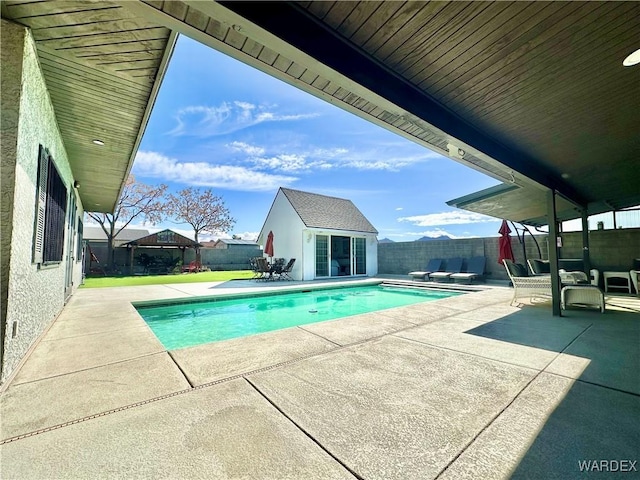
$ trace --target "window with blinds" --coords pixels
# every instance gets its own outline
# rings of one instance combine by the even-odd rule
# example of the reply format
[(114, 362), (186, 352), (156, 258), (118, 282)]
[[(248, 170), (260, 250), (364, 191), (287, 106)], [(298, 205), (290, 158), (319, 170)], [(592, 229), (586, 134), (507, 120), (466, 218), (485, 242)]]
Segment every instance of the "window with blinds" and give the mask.
[(78, 228), (77, 241), (76, 262), (80, 262), (82, 260), (83, 248), (83, 223), (81, 219), (78, 219)]
[(67, 190), (56, 168), (52, 158), (47, 149), (40, 145), (38, 163), (38, 169), (36, 199), (36, 215), (34, 229), (33, 252), (33, 263), (48, 264), (61, 262), (63, 257), (66, 209), (67, 203)]

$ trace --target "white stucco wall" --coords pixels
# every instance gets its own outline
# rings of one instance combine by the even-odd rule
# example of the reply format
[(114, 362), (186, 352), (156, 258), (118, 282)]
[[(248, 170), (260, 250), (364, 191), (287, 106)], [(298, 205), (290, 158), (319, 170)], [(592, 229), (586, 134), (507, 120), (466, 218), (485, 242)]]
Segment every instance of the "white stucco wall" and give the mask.
[[(7, 138), (16, 138), (15, 149), (6, 157), (3, 149), (3, 172), (2, 176), (3, 204), (2, 229), (11, 231), (9, 250), (9, 263), (7, 290), (2, 299), (6, 304), (6, 316), (1, 381), (5, 380), (13, 371), (32, 344), (63, 308), (64, 300), (66, 261), (53, 266), (40, 268), (32, 262), (32, 250), (39, 143), (49, 149), (69, 194), (73, 194), (73, 179), (67, 156), (55, 118), (53, 109), (39, 64), (34, 42), (30, 32), (21, 26), (2, 20), (2, 99), (7, 93), (20, 100), (8, 106), (12, 111), (6, 113), (4, 102), (2, 108), (2, 143)], [(4, 198), (5, 184), (5, 163), (13, 166), (15, 182), (12, 198)], [(81, 276), (81, 262), (74, 262), (74, 289), (79, 285)], [(11, 202), (11, 214), (4, 216), (5, 201)], [(5, 125), (5, 112), (8, 118), (17, 118), (18, 122)], [(83, 212), (81, 202), (77, 199), (78, 217), (82, 217)], [(5, 77), (4, 68), (12, 68), (12, 75)], [(68, 237), (65, 237), (65, 251), (62, 258), (66, 258)], [(3, 258), (7, 254), (3, 243)]]
[(325, 230), (306, 227), (283, 192), (278, 191), (261, 232), (258, 242), (263, 248), (266, 244), (268, 234), (271, 230), (274, 235), (274, 257), (282, 257), (286, 259), (296, 258), (292, 276), (296, 280), (315, 280), (315, 255), (316, 235), (331, 235), (365, 237), (366, 241), (366, 262), (367, 276), (373, 276), (377, 274), (377, 238), (375, 234), (367, 234), (343, 230)]
[(303, 256), (301, 237), (304, 224), (283, 193), (279, 190), (264, 225), (258, 242), (263, 248), (266, 244), (268, 234), (271, 230), (274, 235), (274, 257), (284, 257), (287, 261), (291, 258), (297, 258), (291, 276), (296, 280), (302, 280), (303, 265), (306, 261)]

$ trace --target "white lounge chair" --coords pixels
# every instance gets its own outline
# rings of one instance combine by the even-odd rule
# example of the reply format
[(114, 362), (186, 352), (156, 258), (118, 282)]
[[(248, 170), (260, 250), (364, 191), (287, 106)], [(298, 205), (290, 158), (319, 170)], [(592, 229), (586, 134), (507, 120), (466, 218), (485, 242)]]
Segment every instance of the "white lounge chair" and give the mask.
[(552, 295), (551, 279), (550, 275), (533, 276), (529, 276), (526, 267), (515, 264), (509, 260), (503, 258), (503, 263), (514, 288), (514, 293), (510, 304), (512, 305), (518, 298), (546, 299), (550, 299)]

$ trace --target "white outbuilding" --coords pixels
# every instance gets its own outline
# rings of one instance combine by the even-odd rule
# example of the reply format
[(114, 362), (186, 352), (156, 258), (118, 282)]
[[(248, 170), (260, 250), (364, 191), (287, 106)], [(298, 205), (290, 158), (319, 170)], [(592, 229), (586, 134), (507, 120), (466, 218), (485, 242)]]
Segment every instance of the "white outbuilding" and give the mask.
[(291, 276), (296, 280), (309, 280), (343, 276), (373, 276), (377, 274), (377, 230), (350, 200), (284, 188), (280, 188), (277, 193), (258, 238), (258, 243), (265, 246), (269, 232), (273, 233), (274, 258), (296, 259)]

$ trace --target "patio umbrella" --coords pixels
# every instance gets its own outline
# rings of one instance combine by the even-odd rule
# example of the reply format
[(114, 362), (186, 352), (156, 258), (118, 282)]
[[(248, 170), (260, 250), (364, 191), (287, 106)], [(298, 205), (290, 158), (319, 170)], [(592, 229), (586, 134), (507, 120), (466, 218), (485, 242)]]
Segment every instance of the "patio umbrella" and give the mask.
[(502, 224), (499, 230), (500, 235), (499, 242), (499, 254), (498, 263), (501, 264), (503, 259), (514, 261), (514, 257), (511, 245), (511, 239), (510, 235), (511, 231), (508, 225), (506, 220), (503, 220)]
[(270, 231), (268, 235), (266, 244), (264, 249), (264, 253), (270, 257), (274, 257), (274, 253), (273, 242), (274, 236), (272, 231)]

